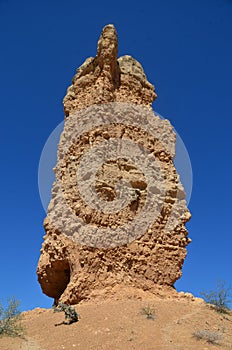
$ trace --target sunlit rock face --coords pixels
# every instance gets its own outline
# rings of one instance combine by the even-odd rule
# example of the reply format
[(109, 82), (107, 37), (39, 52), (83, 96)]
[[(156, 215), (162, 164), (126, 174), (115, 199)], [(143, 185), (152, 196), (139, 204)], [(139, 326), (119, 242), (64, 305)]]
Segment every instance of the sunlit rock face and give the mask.
[(186, 247), (190, 241), (185, 225), (190, 218), (190, 214), (186, 206), (185, 193), (173, 163), (175, 152), (175, 133), (169, 121), (156, 116), (152, 110), (152, 103), (156, 97), (153, 85), (148, 82), (140, 63), (130, 56), (117, 57), (118, 45), (116, 30), (112, 24), (104, 27), (98, 43), (96, 58), (88, 58), (78, 69), (64, 99), (65, 124), (58, 147), (57, 162), (55, 169), (56, 178), (52, 190), (52, 196), (44, 223), (45, 234), (37, 271), (39, 282), (44, 293), (55, 299), (55, 303), (62, 302), (74, 304), (84, 299), (90, 298), (106, 289), (108, 294), (115, 286), (132, 287), (155, 292), (157, 286), (172, 286), (181, 275), (181, 270), (186, 254)]

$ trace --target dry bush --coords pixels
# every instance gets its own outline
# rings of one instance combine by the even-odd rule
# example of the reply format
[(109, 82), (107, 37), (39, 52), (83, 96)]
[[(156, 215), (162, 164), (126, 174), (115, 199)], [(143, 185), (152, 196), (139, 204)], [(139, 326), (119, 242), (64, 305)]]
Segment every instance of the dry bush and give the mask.
[(19, 303), (20, 302), (13, 297), (12, 298), (8, 300), (8, 303), (6, 308), (4, 309), (1, 303), (0, 304), (0, 336), (6, 335), (7, 336), (14, 336), (12, 337), (18, 336), (22, 336), (24, 333), (23, 327), (21, 325), (19, 321), (21, 320), (21, 314), (19, 310), (18, 309)]
[(208, 343), (213, 344), (218, 344), (218, 341), (223, 339), (222, 335), (220, 333), (206, 330), (200, 330), (193, 333), (194, 338), (198, 339), (198, 340), (202, 339), (207, 341)]
[(226, 283), (223, 281), (219, 281), (216, 286), (215, 290), (211, 290), (207, 292), (201, 292), (201, 294), (207, 303), (213, 305), (213, 307), (217, 312), (222, 313), (228, 313), (230, 309), (229, 308), (229, 303), (231, 302), (231, 298), (232, 294), (231, 291), (231, 287), (226, 287)]
[(152, 319), (152, 321), (155, 317), (155, 308), (152, 306), (149, 305), (143, 308), (142, 309), (142, 314), (146, 316), (147, 319)]

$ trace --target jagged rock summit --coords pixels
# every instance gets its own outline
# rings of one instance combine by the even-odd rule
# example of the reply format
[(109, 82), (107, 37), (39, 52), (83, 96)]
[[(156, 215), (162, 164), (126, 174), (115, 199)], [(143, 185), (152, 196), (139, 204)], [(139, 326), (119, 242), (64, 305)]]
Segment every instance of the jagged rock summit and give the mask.
[(118, 46), (117, 34), (114, 25), (107, 25), (103, 30), (100, 38), (98, 44), (97, 54), (95, 58), (90, 57), (78, 68), (76, 73), (64, 99), (64, 110), (66, 116), (75, 111), (89, 106), (93, 104), (119, 101), (122, 102), (129, 102), (145, 105), (149, 107), (156, 97), (153, 85), (148, 82), (145, 75), (141, 64), (130, 56), (123, 56), (117, 59)]
[(107, 25), (103, 30), (98, 43), (96, 58), (88, 58), (78, 69), (64, 99), (65, 124), (58, 147), (57, 164), (55, 170), (56, 178), (52, 191), (52, 197), (44, 223), (45, 235), (37, 270), (39, 282), (44, 293), (58, 302), (72, 304), (106, 291), (110, 293), (116, 288), (134, 288), (155, 293), (157, 286), (172, 286), (181, 275), (181, 270), (186, 254), (186, 247), (190, 240), (184, 224), (190, 219), (190, 214), (186, 206), (185, 194), (172, 160), (175, 155), (175, 134), (170, 122), (155, 116), (152, 110), (152, 103), (156, 97), (153, 85), (148, 82), (140, 63), (130, 56), (117, 57), (118, 49), (117, 33), (113, 25)]

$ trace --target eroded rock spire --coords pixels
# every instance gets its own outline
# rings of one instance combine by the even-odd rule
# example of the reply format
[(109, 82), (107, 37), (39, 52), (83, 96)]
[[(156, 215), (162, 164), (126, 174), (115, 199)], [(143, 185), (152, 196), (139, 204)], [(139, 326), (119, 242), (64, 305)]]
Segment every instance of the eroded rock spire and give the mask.
[(186, 254), (186, 246), (190, 241), (184, 224), (191, 218), (186, 206), (184, 190), (175, 169), (173, 161), (175, 154), (175, 133), (169, 122), (154, 115), (151, 106), (156, 96), (153, 85), (148, 82), (141, 64), (130, 56), (117, 57), (118, 47), (117, 34), (113, 25), (108, 25), (103, 30), (98, 43), (96, 58), (88, 58), (78, 69), (64, 99), (65, 125), (59, 142), (57, 164), (55, 170), (56, 178), (52, 191), (52, 197), (44, 224), (46, 233), (42, 247), (37, 273), (43, 292), (58, 301), (73, 304), (95, 295), (113, 292), (115, 288), (129, 287), (154, 292), (157, 286), (172, 286), (181, 275), (181, 270)]
[(105, 64), (108, 65), (114, 66), (117, 64), (118, 46), (118, 42), (117, 33), (115, 28), (114, 25), (110, 24), (110, 25), (105, 26), (102, 31), (101, 35), (98, 42), (97, 54), (97, 58), (99, 65), (101, 62), (103, 66)]
[(84, 63), (77, 69), (77, 72), (73, 79), (72, 84), (67, 90), (67, 94), (64, 99), (64, 109), (66, 116), (73, 112), (97, 103), (118, 102), (130, 102), (145, 105), (151, 108), (151, 104), (155, 100), (156, 96), (153, 85), (148, 82), (142, 67), (140, 63), (130, 56), (126, 55), (117, 59), (118, 49), (118, 43), (116, 30), (113, 25), (107, 25), (103, 30), (98, 43), (97, 54), (95, 58), (91, 57), (86, 59)]

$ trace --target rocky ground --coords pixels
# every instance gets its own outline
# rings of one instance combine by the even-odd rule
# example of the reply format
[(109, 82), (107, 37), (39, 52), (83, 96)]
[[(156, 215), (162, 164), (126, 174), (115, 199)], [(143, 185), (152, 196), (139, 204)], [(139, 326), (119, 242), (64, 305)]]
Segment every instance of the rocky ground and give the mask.
[[(200, 299), (193, 298), (191, 294), (178, 293), (168, 293), (157, 295), (152, 295), (143, 291), (129, 289), (131, 290), (117, 290), (113, 296), (99, 293), (94, 299), (83, 302), (75, 306), (81, 318), (76, 324), (54, 326), (64, 320), (64, 313), (54, 313), (52, 309), (36, 309), (23, 313), (23, 325), (26, 331), (25, 338), (0, 338), (0, 350), (61, 350), (65, 349), (104, 350), (144, 350), (197, 350), (232, 349), (232, 313), (226, 314), (219, 314)], [(216, 344), (212, 344), (203, 339), (197, 339), (192, 335), (195, 332), (205, 330), (221, 337)], [(151, 312), (151, 318), (146, 317), (147, 312)]]

